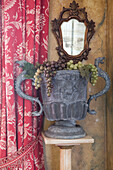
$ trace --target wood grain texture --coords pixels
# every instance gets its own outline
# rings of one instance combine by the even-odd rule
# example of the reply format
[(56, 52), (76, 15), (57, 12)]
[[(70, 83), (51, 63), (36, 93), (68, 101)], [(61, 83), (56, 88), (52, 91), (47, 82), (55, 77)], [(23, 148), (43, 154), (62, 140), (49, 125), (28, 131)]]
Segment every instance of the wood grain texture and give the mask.
[[(78, 146), (74, 147), (72, 150), (72, 170), (106, 170), (106, 99), (105, 95), (99, 98), (98, 98), (96, 102), (94, 101), (91, 102), (91, 109), (95, 109), (97, 111), (97, 115), (92, 116), (92, 115), (87, 114), (87, 117), (83, 120), (79, 122), (87, 133), (89, 135), (93, 137), (95, 141), (94, 145), (90, 144), (86, 145), (85, 144)], [(95, 58), (100, 57), (106, 56), (106, 15), (107, 5), (105, 0), (76, 0), (79, 4), (80, 7), (86, 7), (86, 9), (88, 16), (89, 20), (93, 19), (94, 22), (95, 20), (96, 28), (96, 32), (92, 39), (90, 43), (91, 50), (88, 57), (89, 59), (88, 61), (84, 61), (84, 63), (90, 63), (94, 64), (94, 62)], [(59, 153), (57, 147), (53, 146), (46, 146), (46, 158), (47, 162), (46, 166), (46, 170), (59, 170), (59, 165), (57, 160), (59, 159)], [(50, 0), (50, 22), (55, 18), (58, 18), (59, 14), (62, 9), (63, 6), (68, 7), (71, 1), (73, 0)], [(55, 38), (51, 30), (51, 25), (50, 23), (49, 33), (49, 52), (48, 56), (49, 60), (58, 60), (58, 57), (57, 52), (55, 49), (57, 45), (56, 39)], [(94, 94), (100, 90), (104, 87), (104, 80), (99, 79), (95, 87), (92, 87), (89, 83), (88, 90), (88, 95), (90, 94)], [(105, 69), (106, 69), (106, 63), (100, 68)], [(45, 125), (45, 126), (47, 130), (48, 123), (46, 120)], [(111, 99), (110, 104), (112, 104), (112, 100)], [(112, 50), (113, 48), (113, 43), (112, 45)], [(112, 51), (111, 56), (113, 53)], [(110, 92), (109, 95), (110, 97)], [(108, 169), (111, 170), (113, 169)]]
[(106, 43), (107, 47), (107, 71), (111, 79), (111, 87), (108, 93), (107, 94), (107, 101), (106, 99), (107, 103), (107, 170), (113, 170), (113, 1), (109, 0), (106, 2), (108, 2), (107, 19), (107, 45)]
[(42, 133), (42, 136), (44, 140), (45, 144), (54, 144), (58, 146), (71, 146), (79, 144), (85, 144), (94, 143), (94, 139), (90, 136), (86, 135), (84, 138), (74, 139), (61, 139), (49, 138), (44, 135), (44, 133)]
[(60, 149), (60, 170), (71, 170), (71, 149)]

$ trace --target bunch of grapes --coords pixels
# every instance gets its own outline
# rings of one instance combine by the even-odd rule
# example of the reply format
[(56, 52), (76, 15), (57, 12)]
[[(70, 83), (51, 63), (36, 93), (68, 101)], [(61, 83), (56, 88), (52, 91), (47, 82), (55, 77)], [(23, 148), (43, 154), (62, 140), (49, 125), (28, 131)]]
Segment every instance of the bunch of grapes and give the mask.
[(98, 73), (97, 69), (94, 65), (90, 64), (86, 65), (82, 64), (83, 63), (79, 61), (77, 64), (74, 64), (73, 62), (73, 60), (69, 60), (71, 61), (67, 62), (67, 69), (70, 70), (77, 70), (78, 69), (81, 73), (81, 70), (84, 71), (84, 78), (85, 76), (85, 71), (87, 76), (87, 72), (89, 72), (89, 78), (92, 85), (95, 86), (96, 83), (98, 78)]
[(98, 78), (98, 71), (96, 67), (94, 65), (90, 64), (88, 65), (91, 73), (91, 77), (90, 81), (93, 86), (95, 86), (96, 83)]
[(55, 75), (56, 73), (56, 71), (61, 70), (79, 70), (81, 74), (81, 68), (84, 74), (84, 78), (87, 71), (91, 76), (90, 81), (93, 86), (94, 86), (97, 81), (98, 73), (97, 68), (93, 65), (91, 64), (87, 65), (83, 65), (82, 62), (79, 61), (77, 64), (74, 64), (73, 60), (71, 60), (68, 62), (67, 62), (64, 60), (59, 60), (57, 61), (51, 61), (51, 62), (49, 61), (45, 62), (41, 65), (42, 64), (37, 63), (35, 67), (37, 68), (37, 72), (36, 70), (34, 77), (35, 78), (35, 82), (34, 84), (36, 89), (40, 88), (41, 83), (42, 79), (41, 74), (43, 73), (45, 77), (47, 86), (47, 96), (50, 97), (52, 90), (53, 87), (52, 83), (52, 79)]
[(73, 63), (73, 60), (69, 60), (71, 61), (67, 62), (67, 70), (76, 70), (84, 66), (82, 63), (81, 61), (80, 63), (80, 61), (76, 64)]
[(36, 89), (38, 89), (40, 86), (42, 80), (41, 75), (43, 72), (46, 80), (47, 88), (47, 96), (49, 97), (52, 91), (53, 86), (52, 83), (52, 78), (55, 76), (56, 72), (56, 71), (61, 70), (67, 69), (66, 68), (66, 61), (64, 60), (60, 60), (58, 61), (53, 61), (49, 62), (51, 61), (44, 62), (41, 66), (39, 63), (36, 65), (37, 69), (37, 71), (34, 76), (35, 80), (35, 84), (34, 84)]

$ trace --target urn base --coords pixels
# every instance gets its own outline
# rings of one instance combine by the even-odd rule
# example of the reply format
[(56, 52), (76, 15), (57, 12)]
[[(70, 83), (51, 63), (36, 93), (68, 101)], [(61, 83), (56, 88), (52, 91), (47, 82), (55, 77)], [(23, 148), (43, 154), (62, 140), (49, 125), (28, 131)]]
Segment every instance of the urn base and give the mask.
[(69, 121), (59, 121), (54, 123), (56, 124), (51, 125), (48, 129), (48, 130), (44, 132), (45, 136), (50, 138), (63, 139), (73, 139), (82, 138), (86, 136), (86, 133), (80, 125), (76, 125), (74, 122), (75, 121), (71, 121), (67, 120)]

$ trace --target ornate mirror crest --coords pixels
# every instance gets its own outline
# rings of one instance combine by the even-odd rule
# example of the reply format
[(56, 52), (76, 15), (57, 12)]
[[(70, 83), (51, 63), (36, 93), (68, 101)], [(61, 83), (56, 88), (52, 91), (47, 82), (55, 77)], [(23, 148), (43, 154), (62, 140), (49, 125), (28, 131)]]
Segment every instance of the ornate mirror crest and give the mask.
[(85, 12), (85, 8), (79, 8), (79, 5), (74, 0), (71, 4), (70, 2), (70, 7), (68, 8), (63, 7), (63, 9), (60, 13), (60, 15), (58, 19), (54, 18), (56, 19), (52, 20), (52, 30), (57, 40), (58, 46), (56, 49), (57, 49), (58, 54), (60, 57), (60, 59), (71, 60), (69, 59), (74, 60), (75, 63), (79, 62), (77, 61), (82, 61), (83, 59), (87, 60), (88, 58), (87, 59), (88, 54), (91, 49), (90, 47), (89, 49), (89, 44), (90, 40), (94, 34), (95, 30), (94, 32), (95, 23), (91, 20), (90, 22), (87, 17), (87, 12)]

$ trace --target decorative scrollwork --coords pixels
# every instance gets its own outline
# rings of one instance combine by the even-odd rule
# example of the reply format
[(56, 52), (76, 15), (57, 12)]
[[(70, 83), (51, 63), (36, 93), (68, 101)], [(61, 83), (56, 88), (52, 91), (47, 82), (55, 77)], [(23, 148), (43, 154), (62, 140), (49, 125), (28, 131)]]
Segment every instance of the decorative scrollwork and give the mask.
[[(56, 19), (52, 20), (52, 30), (56, 38), (58, 45), (57, 49), (56, 47), (57, 52), (60, 57), (59, 60), (61, 59), (65, 59), (66, 61), (70, 60), (70, 59), (74, 61), (74, 63), (78, 63), (76, 62), (81, 61), (84, 59), (86, 60), (88, 59), (87, 57), (91, 48), (89, 48), (89, 43), (91, 39), (95, 32), (94, 28), (95, 26), (95, 22), (92, 21), (94, 20), (89, 21), (87, 15), (87, 11), (86, 13), (85, 8), (79, 8), (79, 4), (74, 1), (73, 1), (68, 8), (63, 7), (63, 10), (61, 11), (58, 19), (54, 18)], [(71, 19), (75, 19), (79, 21), (84, 23), (86, 27), (85, 37), (84, 48), (80, 53), (79, 55), (75, 55), (73, 56), (68, 54), (63, 48), (63, 40), (61, 30), (61, 24), (66, 21), (69, 21)], [(67, 15), (65, 18), (65, 14)]]

